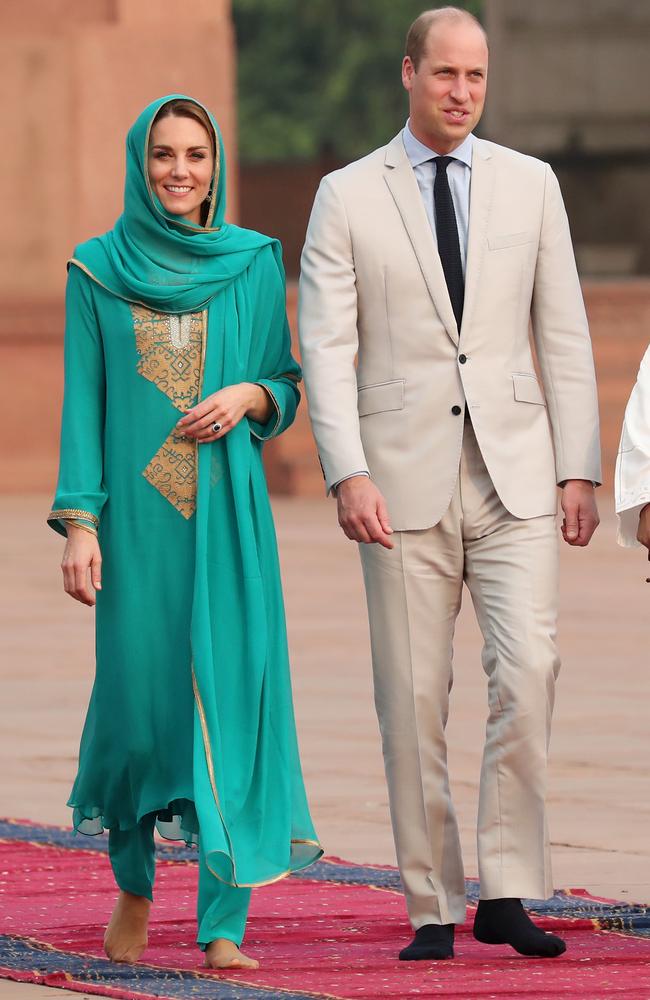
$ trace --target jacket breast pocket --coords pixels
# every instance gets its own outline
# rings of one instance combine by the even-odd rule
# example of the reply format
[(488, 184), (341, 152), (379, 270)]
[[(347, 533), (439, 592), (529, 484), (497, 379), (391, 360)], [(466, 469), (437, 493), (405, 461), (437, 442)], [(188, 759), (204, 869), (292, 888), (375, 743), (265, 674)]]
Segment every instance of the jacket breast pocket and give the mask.
[(404, 409), (404, 394), (405, 380), (395, 380), (358, 387), (358, 412), (361, 417), (380, 412)]
[(514, 393), (514, 398), (518, 401), (545, 405), (545, 401), (543, 393), (535, 374), (531, 373), (512, 373)]
[(523, 231), (515, 233), (488, 235), (488, 245), (490, 250), (496, 250), (505, 249), (510, 247), (523, 246), (535, 242), (537, 238), (537, 234), (532, 231)]

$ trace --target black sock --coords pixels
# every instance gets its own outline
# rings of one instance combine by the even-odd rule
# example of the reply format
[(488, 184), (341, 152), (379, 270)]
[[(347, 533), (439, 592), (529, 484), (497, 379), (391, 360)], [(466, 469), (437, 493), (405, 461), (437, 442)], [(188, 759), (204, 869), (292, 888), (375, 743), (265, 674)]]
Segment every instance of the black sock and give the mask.
[(416, 960), (440, 960), (454, 957), (454, 924), (437, 925), (433, 924), (427, 924), (416, 930), (413, 942), (399, 953), (399, 959), (403, 961)]
[(533, 923), (524, 909), (519, 899), (511, 898), (479, 900), (473, 928), (474, 937), (481, 942), (491, 944), (509, 944), (519, 953), (526, 956), (549, 957), (557, 957), (566, 950), (565, 942), (559, 937), (544, 932)]

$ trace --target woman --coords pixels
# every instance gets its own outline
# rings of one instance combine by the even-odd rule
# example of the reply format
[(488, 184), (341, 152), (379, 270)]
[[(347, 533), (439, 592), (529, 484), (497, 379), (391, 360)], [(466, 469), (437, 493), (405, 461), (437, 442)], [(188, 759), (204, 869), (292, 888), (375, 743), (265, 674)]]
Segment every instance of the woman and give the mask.
[(154, 875), (154, 827), (163, 837), (199, 843), (198, 942), (211, 968), (258, 966), (240, 951), (251, 890), (313, 863), (322, 853), (310, 821), (297, 750), (276, 542), (261, 457), (262, 443), (291, 425), (299, 398), (300, 369), (291, 356), (279, 244), (270, 238), (225, 223), (225, 167), (222, 140), (214, 119), (198, 102), (174, 94), (147, 106), (128, 134), (124, 213), (110, 232), (78, 247), (69, 265), (66, 305), (65, 386), (59, 483), (49, 523), (68, 538), (62, 563), (65, 591), (84, 604), (96, 606), (96, 677), (81, 744), (79, 770), (70, 798), (76, 830), (92, 835), (109, 829), (109, 854), (120, 894), (105, 936), (105, 950), (112, 960), (135, 962), (144, 950)]
[(616, 508), (618, 516), (618, 543), (626, 547), (638, 544), (646, 546), (650, 560), (650, 346), (642, 360), (636, 383), (627, 405), (616, 467)]

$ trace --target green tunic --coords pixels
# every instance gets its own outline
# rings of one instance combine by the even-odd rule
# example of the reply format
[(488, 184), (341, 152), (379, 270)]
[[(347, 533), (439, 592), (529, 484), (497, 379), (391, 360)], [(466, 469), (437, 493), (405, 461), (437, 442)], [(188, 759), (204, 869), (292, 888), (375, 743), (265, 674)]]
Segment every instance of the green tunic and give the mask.
[[(161, 835), (195, 842), (199, 829), (210, 869), (222, 880), (239, 886), (263, 884), (309, 864), (322, 854), (309, 815), (297, 749), (277, 548), (262, 461), (262, 443), (291, 426), (298, 401), (299, 367), (291, 356), (282, 278), (272, 243), (262, 248), (230, 290), (229, 305), (217, 294), (202, 313), (167, 315), (110, 294), (79, 265), (69, 268), (65, 349), (65, 386), (59, 483), (49, 523), (63, 534), (66, 520), (97, 527), (103, 563), (96, 610), (96, 677), (81, 744), (79, 770), (69, 801), (78, 831), (95, 834), (106, 828), (128, 829), (154, 811)], [(183, 411), (219, 388), (244, 381), (263, 384), (274, 402), (274, 417), (263, 427), (245, 418), (221, 440), (200, 446), (179, 436), (174, 428)], [(224, 322), (224, 308), (237, 316), (237, 324)]]

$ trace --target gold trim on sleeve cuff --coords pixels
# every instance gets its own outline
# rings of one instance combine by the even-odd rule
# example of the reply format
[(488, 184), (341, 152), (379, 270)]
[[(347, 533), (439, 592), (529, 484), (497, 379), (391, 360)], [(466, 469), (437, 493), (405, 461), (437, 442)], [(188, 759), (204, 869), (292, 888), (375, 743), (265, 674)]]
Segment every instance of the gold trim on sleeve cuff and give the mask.
[(60, 509), (51, 511), (47, 518), (48, 521), (55, 520), (70, 520), (83, 519), (91, 522), (95, 527), (99, 526), (99, 518), (90, 512), (79, 509)]
[(251, 427), (251, 434), (259, 440), (265, 441), (275, 436), (282, 421), (282, 412), (277, 399), (272, 391), (267, 384), (260, 382), (253, 383), (264, 389), (271, 400), (276, 412), (276, 421), (271, 431), (263, 435), (259, 434)]
[(94, 527), (76, 520), (70, 520), (66, 519), (66, 523), (72, 524), (77, 527), (95, 536), (99, 535), (98, 534), (97, 529)]

